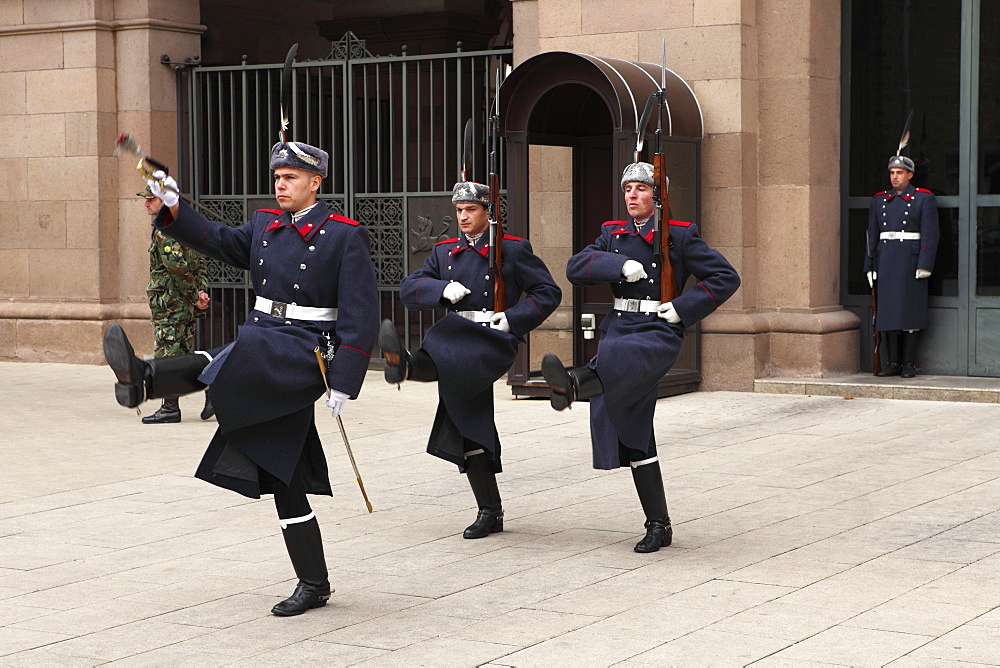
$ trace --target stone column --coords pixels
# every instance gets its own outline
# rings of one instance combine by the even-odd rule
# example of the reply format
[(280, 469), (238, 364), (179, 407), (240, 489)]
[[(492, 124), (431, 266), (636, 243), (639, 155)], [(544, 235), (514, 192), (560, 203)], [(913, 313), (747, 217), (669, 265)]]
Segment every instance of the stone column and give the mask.
[(148, 261), (149, 220), (136, 193), (142, 186), (133, 159), (112, 157), (115, 139), (120, 131), (132, 131), (149, 153), (173, 160), (177, 141), (173, 71), (158, 62), (162, 53), (178, 59), (199, 54), (198, 0), (152, 3), (140, 0), (82, 3), (71, 0), (5, 0), (0, 8), (0, 85), (5, 94), (0, 101), (0, 125), (7, 129), (0, 137), (0, 359), (102, 363), (100, 339), (107, 320), (125, 321), (143, 352), (153, 349), (145, 295)]

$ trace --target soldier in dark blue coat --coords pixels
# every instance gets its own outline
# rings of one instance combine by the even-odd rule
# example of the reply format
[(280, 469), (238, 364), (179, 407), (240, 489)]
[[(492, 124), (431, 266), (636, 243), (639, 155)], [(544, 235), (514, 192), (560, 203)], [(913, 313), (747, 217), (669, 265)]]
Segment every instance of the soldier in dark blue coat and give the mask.
[(113, 325), (105, 332), (104, 353), (117, 378), (116, 397), (123, 406), (134, 407), (146, 399), (181, 395), (211, 385), (219, 426), (196, 472), (197, 477), (252, 498), (273, 493), (285, 544), (299, 580), (292, 597), (273, 606), (272, 613), (288, 617), (325, 604), (331, 593), (318, 523), (307, 499), (307, 494), (332, 495), (326, 461), (314, 420), (314, 403), (327, 389), (314, 352), (319, 348), (326, 358), (330, 397), (326, 402), (336, 418), (347, 400), (358, 396), (378, 332), (377, 289), (367, 230), (355, 221), (333, 213), (317, 199), (317, 191), (327, 172), (328, 153), (305, 143), (276, 143), (270, 157), (279, 209), (259, 209), (250, 221), (235, 229), (206, 219), (179, 198), (176, 182), (168, 176), (149, 181), (151, 191), (166, 203), (154, 222), (157, 228), (180, 242), (214, 258), (250, 272), (257, 303), (232, 345), (196, 354), (139, 361), (120, 327)]
[[(685, 330), (715, 310), (735, 292), (741, 281), (730, 263), (701, 239), (695, 224), (669, 220), (669, 256), (673, 268), (678, 296), (671, 302), (659, 302), (661, 268), (656, 265), (653, 246), (653, 166), (647, 163), (635, 163), (626, 167), (621, 182), (631, 221), (606, 221), (597, 240), (568, 260), (567, 276), (572, 283), (583, 286), (611, 283), (615, 308), (602, 320), (597, 354), (586, 366), (568, 370), (554, 354), (544, 355), (541, 369), (552, 390), (551, 402), (554, 409), (563, 410), (575, 400), (589, 398), (594, 469), (630, 468), (646, 519), (646, 535), (635, 547), (636, 552), (653, 552), (671, 543), (672, 533), (653, 430), (658, 381), (673, 367), (682, 346)], [(692, 274), (699, 281), (684, 291), (685, 284)]]
[(918, 331), (928, 326), (928, 278), (933, 270), (939, 238), (939, 228), (936, 198), (930, 190), (911, 186), (915, 163), (910, 158), (897, 155), (890, 158), (888, 166), (892, 189), (875, 194), (870, 203), (865, 270), (870, 286), (874, 287), (877, 280), (878, 304), (875, 326), (885, 342), (888, 361), (877, 375), (883, 377), (899, 375), (904, 378), (916, 377), (915, 363)]
[(494, 313), (494, 285), (488, 263), (488, 186), (472, 182), (457, 182), (452, 199), (462, 236), (438, 242), (422, 268), (402, 280), (401, 297), (408, 310), (448, 309), (448, 313), (428, 331), (419, 350), (404, 350), (392, 321), (383, 321), (378, 340), (386, 360), (385, 379), (394, 384), (407, 379), (428, 382), (438, 380), (439, 404), (427, 447), (429, 453), (458, 465), (467, 475), (479, 509), (476, 521), (463, 531), (464, 538), (481, 538), (503, 529), (503, 511), (495, 474), (501, 471), (501, 447), (494, 421), (493, 384), (511, 368), (524, 336), (539, 325), (557, 308), (562, 294), (542, 260), (533, 254), (529, 241), (506, 234), (502, 240), (502, 272), (509, 306), (504, 312)]

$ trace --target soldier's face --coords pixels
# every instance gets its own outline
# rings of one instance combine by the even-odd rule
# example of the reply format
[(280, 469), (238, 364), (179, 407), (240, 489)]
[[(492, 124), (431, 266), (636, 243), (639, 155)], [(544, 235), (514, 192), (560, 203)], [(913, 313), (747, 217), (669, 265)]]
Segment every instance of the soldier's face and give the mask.
[(163, 201), (157, 197), (153, 197), (151, 198), (145, 198), (144, 203), (147, 213), (151, 216), (156, 216), (163, 205)]
[(652, 216), (654, 208), (653, 193), (652, 187), (642, 182), (630, 182), (625, 185), (624, 195), (627, 208), (629, 213), (635, 220), (640, 221), (646, 220)]
[(483, 205), (472, 203), (456, 203), (456, 215), (460, 229), (464, 233), (468, 235), (476, 235), (485, 231), (489, 224), (488, 211)]
[(890, 179), (893, 189), (899, 191), (903, 190), (907, 188), (913, 176), (913, 173), (901, 168), (891, 168), (889, 171)]
[(285, 211), (296, 212), (310, 205), (316, 200), (316, 196), (322, 177), (313, 172), (291, 167), (280, 167), (274, 170), (274, 184), (276, 200), (280, 208)]

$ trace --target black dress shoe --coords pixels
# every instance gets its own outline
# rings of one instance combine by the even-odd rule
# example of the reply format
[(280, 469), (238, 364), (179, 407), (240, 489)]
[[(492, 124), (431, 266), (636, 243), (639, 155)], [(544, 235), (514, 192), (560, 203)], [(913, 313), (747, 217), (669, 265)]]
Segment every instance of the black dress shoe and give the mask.
[(891, 362), (881, 368), (883, 369), (875, 375), (878, 377), (888, 377), (900, 375), (901, 367), (898, 363), (893, 363)]
[(475, 522), (464, 530), (463, 537), (467, 539), (475, 539), (482, 538), (494, 533), (503, 531), (503, 510), (498, 512), (488, 509), (480, 509)]
[(915, 366), (909, 362), (904, 362), (901, 367), (900, 376), (903, 378), (913, 378), (917, 375)]
[(404, 349), (392, 320), (385, 319), (381, 323), (378, 336), (378, 343), (385, 361), (384, 368), (384, 377), (387, 383), (398, 384), (405, 380), (407, 375), (407, 358), (408, 352)]
[(134, 351), (121, 327), (116, 324), (111, 324), (106, 331), (103, 340), (103, 351), (107, 362), (115, 374), (118, 381), (115, 386), (115, 394), (117, 402), (121, 405), (130, 408), (135, 408), (145, 400), (144, 382), (147, 365), (135, 355)]
[(634, 551), (638, 553), (649, 553), (658, 551), (661, 547), (665, 547), (670, 545), (672, 541), (672, 528), (669, 521), (655, 520), (646, 520), (645, 527), (647, 531), (646, 536), (634, 546)]
[(325, 606), (331, 595), (332, 591), (328, 580), (316, 585), (299, 580), (291, 597), (280, 602), (273, 607), (271, 612), (277, 616), (293, 616), (301, 614), (311, 609)]
[(181, 412), (179, 406), (179, 401), (176, 399), (165, 399), (159, 409), (151, 415), (142, 418), (142, 423), (147, 424), (176, 423), (181, 422)]

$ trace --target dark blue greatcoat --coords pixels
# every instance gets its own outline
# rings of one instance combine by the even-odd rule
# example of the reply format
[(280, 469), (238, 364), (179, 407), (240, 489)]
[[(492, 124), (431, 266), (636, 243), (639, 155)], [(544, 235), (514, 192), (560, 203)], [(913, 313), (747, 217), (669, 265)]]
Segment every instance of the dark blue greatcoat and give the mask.
[(287, 484), (301, 456), (307, 493), (332, 495), (325, 458), (315, 424), (314, 403), (326, 390), (313, 349), (327, 350), (328, 339), (336, 353), (327, 366), (330, 387), (356, 398), (360, 390), (377, 334), (379, 319), (377, 289), (367, 230), (357, 222), (333, 213), (321, 202), (294, 225), (289, 213), (276, 209), (259, 209), (250, 221), (237, 228), (209, 222), (182, 200), (176, 221), (165, 206), (154, 221), (159, 230), (202, 253), (250, 272), (254, 294), (271, 300), (303, 306), (340, 309), (337, 321), (312, 321), (278, 318), (254, 309), (230, 346), (210, 352), (215, 358), (199, 379), (210, 385), (219, 426), (195, 475), (199, 478), (253, 498), (272, 491), (268, 476), (260, 476), (260, 468)]
[[(671, 302), (683, 322), (674, 325), (658, 317), (656, 313), (611, 311), (602, 322), (597, 354), (588, 365), (597, 371), (605, 392), (590, 399), (591, 427), (594, 469), (612, 469), (630, 464), (619, 455), (619, 443), (630, 449), (648, 453), (654, 445), (653, 422), (658, 382), (673, 366), (682, 347), (685, 330), (713, 312), (734, 293), (741, 283), (737, 272), (721, 254), (708, 246), (700, 237), (695, 224), (671, 220), (669, 224), (670, 255), (678, 296)], [(660, 299), (660, 267), (656, 266), (652, 244), (653, 228), (648, 222), (642, 236), (638, 233), (634, 222), (608, 221), (603, 225), (600, 237), (592, 244), (570, 258), (566, 275), (572, 283), (583, 286), (610, 283), (615, 297), (656, 301)], [(621, 272), (625, 261), (630, 259), (641, 262), (648, 277), (632, 283), (624, 282)], [(682, 290), (691, 274), (699, 281), (686, 290)]]
[[(936, 198), (931, 191), (910, 185), (901, 193), (886, 191), (877, 194), (871, 199), (868, 229), (868, 247), (870, 254), (866, 257), (865, 272), (877, 271), (878, 306), (876, 318), (876, 330), (883, 331), (923, 329), (928, 326), (928, 279), (915, 279), (916, 269), (933, 270), (939, 238), (939, 228)], [(915, 232), (921, 235), (920, 239), (879, 239), (882, 232)]]
[[(430, 355), (438, 371), (439, 404), (428, 445), (428, 452), (459, 465), (463, 465), (463, 438), (474, 442), (490, 453), (495, 471), (500, 472), (500, 443), (494, 421), (493, 383), (511, 368), (524, 335), (541, 324), (558, 307), (562, 293), (544, 263), (532, 251), (530, 241), (505, 234), (502, 249), (502, 269), (508, 305), (506, 313), (511, 332), (507, 333), (450, 313), (430, 328), (421, 347)], [(409, 310), (447, 309), (451, 311), (492, 311), (494, 290), (488, 266), (488, 235), (484, 233), (475, 247), (469, 246), (464, 237), (445, 240), (436, 245), (422, 268), (408, 276), (401, 282), (401, 299)], [(455, 304), (443, 299), (442, 292), (449, 281), (458, 281), (472, 292)]]

